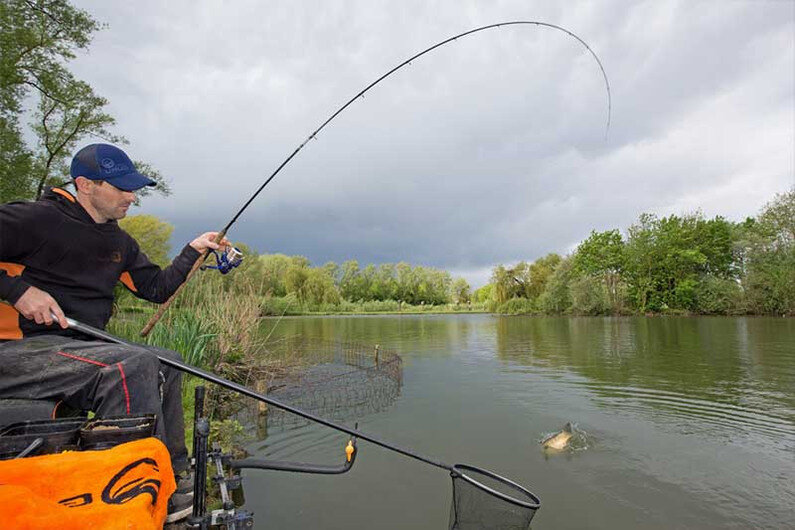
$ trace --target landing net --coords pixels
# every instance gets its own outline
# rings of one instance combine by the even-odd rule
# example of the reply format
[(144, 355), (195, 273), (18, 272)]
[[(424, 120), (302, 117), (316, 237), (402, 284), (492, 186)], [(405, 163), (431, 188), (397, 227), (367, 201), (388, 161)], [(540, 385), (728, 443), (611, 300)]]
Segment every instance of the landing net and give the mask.
[[(402, 384), (402, 359), (395, 353), (375, 345), (302, 339), (286, 340), (280, 347), (283, 356), (283, 368), (273, 374), (267, 383), (267, 393), (282, 402), (316, 415), (337, 420), (358, 419), (365, 415), (381, 411), (391, 405), (398, 397)], [(267, 426), (291, 425), (309, 421), (275, 407), (267, 407)]]
[(463, 464), (452, 465), (451, 473), (453, 485), (453, 497), (451, 505), (449, 524), (449, 530), (484, 530), (488, 529), (527, 530), (540, 504), (539, 498), (522, 486), (487, 470)]

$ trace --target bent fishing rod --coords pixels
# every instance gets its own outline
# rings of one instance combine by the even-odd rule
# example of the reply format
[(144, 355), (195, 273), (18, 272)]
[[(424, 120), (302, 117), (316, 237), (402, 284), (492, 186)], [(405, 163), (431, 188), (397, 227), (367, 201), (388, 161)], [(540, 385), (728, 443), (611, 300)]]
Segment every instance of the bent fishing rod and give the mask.
[[(603, 76), (607, 92), (607, 117), (605, 137), (609, 131), (612, 106), (610, 86), (606, 73), (599, 58), (586, 42), (574, 33), (558, 25), (537, 21), (509, 21), (479, 27), (453, 36), (439, 42), (427, 48), (405, 60), (376, 79), (352, 97), (329, 117), (300, 144), (295, 149), (258, 188), (248, 199), (227, 224), (215, 237), (215, 242), (221, 242), (230, 228), (263, 190), (276, 176), (311, 140), (316, 139), (317, 135), (340, 114), (371, 89), (396, 72), (421, 57), (440, 47), (464, 37), (491, 29), (510, 26), (529, 25), (551, 28), (562, 32), (577, 40), (595, 59)], [(191, 268), (185, 280), (169, 299), (159, 307), (158, 311), (152, 316), (140, 333), (142, 337), (146, 336), (167, 310), (173, 301), (209, 255), (209, 251), (204, 251)]]

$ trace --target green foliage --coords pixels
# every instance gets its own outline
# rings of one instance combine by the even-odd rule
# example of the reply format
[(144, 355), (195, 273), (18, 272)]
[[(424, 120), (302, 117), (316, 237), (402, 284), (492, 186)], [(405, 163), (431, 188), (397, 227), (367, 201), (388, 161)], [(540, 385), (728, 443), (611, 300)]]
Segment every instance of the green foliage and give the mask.
[(776, 195), (773, 200), (764, 207), (759, 217), (756, 227), (758, 234), (764, 238), (766, 250), (785, 250), (792, 249), (795, 244), (795, 185), (786, 193)]
[(529, 299), (534, 300), (538, 298), (543, 292), (549, 279), (563, 259), (557, 253), (551, 253), (530, 264), (528, 268), (529, 280), (525, 288), (525, 294)]
[(538, 299), (538, 306), (543, 312), (551, 314), (563, 314), (569, 312), (572, 306), (572, 299), (570, 289), (570, 285), (576, 274), (572, 258), (565, 258), (559, 264), (546, 283), (545, 288)]
[(795, 314), (795, 186), (788, 193), (776, 195), (773, 200), (764, 207), (755, 223), (746, 223), (744, 234), (746, 275), (743, 279), (748, 310), (754, 313), (779, 314)]
[(643, 313), (647, 310), (658, 311), (670, 309), (695, 310), (695, 289), (702, 275), (709, 274), (724, 278), (730, 277), (733, 269), (734, 253), (732, 238), (733, 226), (721, 217), (706, 221), (700, 214), (693, 214), (682, 217), (672, 216), (660, 219), (650, 214), (643, 214), (638, 223), (630, 227), (628, 240), (625, 247), (625, 266), (626, 276), (637, 309)]
[(603, 232), (592, 231), (589, 237), (578, 246), (574, 256), (574, 262), (577, 273), (599, 278), (606, 290), (608, 298), (608, 302), (612, 312), (617, 314), (622, 312), (624, 303), (621, 285), (621, 276), (625, 267), (625, 245), (620, 232), (616, 229)]
[(127, 217), (119, 221), (120, 227), (132, 236), (138, 243), (141, 249), (152, 262), (163, 268), (170, 263), (169, 255), (171, 248), (169, 241), (174, 228), (172, 225), (152, 215), (142, 214)]
[[(0, 149), (0, 201), (5, 202), (14, 199), (32, 199), (40, 195), (46, 185), (62, 185), (70, 180), (66, 177), (68, 160), (87, 137), (99, 138), (112, 143), (126, 143), (126, 139), (110, 132), (116, 120), (105, 111), (108, 101), (96, 94), (88, 84), (74, 77), (65, 65), (76, 57), (77, 51), (86, 51), (95, 33), (101, 26), (85, 11), (76, 8), (64, 0), (6, 0), (0, 4)], [(160, 185), (156, 190), (167, 195), (169, 191), (158, 172), (149, 171)], [(35, 145), (32, 149), (25, 142), (25, 137), (35, 137)], [(27, 101), (33, 95), (34, 102)]]
[(286, 286), (284, 282), (284, 278), (287, 271), (291, 266), (300, 266), (296, 260), (283, 254), (270, 254), (260, 256), (259, 259), (262, 265), (262, 292), (270, 294), (274, 296), (283, 296), (287, 294)]
[(743, 284), (746, 294), (746, 301), (749, 312), (756, 314), (795, 315), (795, 249), (788, 249), (768, 252), (755, 256), (744, 279)]
[(475, 303), (485, 303), (493, 298), (494, 285), (490, 283), (486, 285), (479, 288), (473, 293), (472, 298)]
[(578, 271), (585, 274), (597, 276), (609, 273), (620, 274), (624, 268), (624, 241), (618, 230), (610, 230), (603, 232), (592, 231), (589, 237), (578, 246), (575, 254), (574, 263)]
[(700, 313), (707, 314), (727, 315), (741, 313), (742, 303), (742, 291), (736, 280), (707, 275), (697, 285), (695, 290), (696, 306)]
[(0, 203), (5, 203), (17, 199), (33, 198), (35, 188), (30, 177), (32, 171), (33, 155), (26, 147), (21, 137), (16, 117), (12, 115), (4, 116), (4, 112), (0, 112)]
[(590, 276), (579, 276), (572, 281), (570, 285), (571, 303), (571, 312), (575, 314), (584, 315), (601, 315), (610, 313), (610, 305), (607, 290), (603, 282), (598, 278)]
[(561, 263), (562, 259), (558, 254), (551, 253), (529, 264), (525, 261), (521, 261), (513, 267), (506, 267), (500, 264), (493, 270), (491, 281), (493, 288), (492, 296), (498, 307), (513, 298), (523, 298), (535, 301), (543, 292), (548, 280), (554, 272), (556, 267)]
[(405, 262), (393, 264), (368, 265), (362, 270), (356, 260), (349, 260), (342, 264), (338, 278), (338, 285), (341, 297), (349, 301), (372, 301), (399, 300), (413, 305), (424, 304), (440, 304), (449, 303), (452, 299), (452, 278), (448, 272), (426, 267), (418, 266), (413, 267)]
[(210, 440), (219, 444), (223, 452), (229, 452), (234, 450), (245, 431), (244, 427), (238, 420), (228, 418), (226, 419), (212, 422), (210, 426)]
[(516, 266), (508, 268), (502, 265), (498, 265), (492, 273), (491, 282), (494, 286), (493, 297), (495, 302), (500, 305), (513, 298), (525, 297), (526, 293), (526, 287), (529, 282), (529, 272), (527, 262), (521, 261)]
[[(795, 223), (792, 219), (795, 190), (775, 197), (756, 218), (733, 224), (720, 217), (705, 220), (700, 213), (661, 218), (645, 213), (629, 228), (626, 242), (618, 231), (592, 232), (571, 257), (550, 254), (530, 263), (523, 261), (512, 267), (498, 266), (493, 270), (491, 283), (471, 293), (467, 281), (440, 270), (404, 263), (360, 266), (355, 260), (312, 267), (307, 257), (275, 254), (258, 257), (241, 243), (247, 258), (235, 274), (223, 277), (209, 273), (207, 284), (219, 284), (225, 293), (239, 295), (241, 283), (256, 294), (262, 314), (273, 315), (312, 313), (460, 311), (460, 304), (467, 304), (467, 308), (517, 314), (534, 312), (593, 315), (655, 312), (725, 314), (751, 313), (768, 314), (795, 314)], [(162, 243), (166, 236), (157, 238), (157, 220), (133, 217), (127, 220), (142, 243), (151, 237)]]
[[(200, 368), (211, 368), (215, 361), (215, 356), (209, 353), (213, 339), (217, 336), (210, 324), (202, 319), (193, 311), (176, 311), (169, 315), (166, 323), (155, 326), (150, 334), (144, 340), (145, 344), (180, 352), (187, 363)], [(109, 324), (109, 331), (114, 334), (134, 338), (137, 342), (142, 340), (138, 334), (142, 325), (139, 319), (126, 320), (120, 319), (112, 319)]]
[(451, 289), (452, 289), (452, 299), (455, 304), (465, 304), (471, 302), (471, 297), (470, 286), (466, 280), (462, 278), (458, 278), (453, 281)]
[(536, 308), (534, 301), (524, 298), (520, 298), (513, 298), (500, 305), (495, 309), (497, 313), (513, 315), (528, 314), (535, 312)]
[(301, 314), (301, 306), (295, 295), (283, 296), (281, 297), (268, 294), (262, 299), (261, 306), (262, 315), (273, 316), (277, 316), (297, 314)]

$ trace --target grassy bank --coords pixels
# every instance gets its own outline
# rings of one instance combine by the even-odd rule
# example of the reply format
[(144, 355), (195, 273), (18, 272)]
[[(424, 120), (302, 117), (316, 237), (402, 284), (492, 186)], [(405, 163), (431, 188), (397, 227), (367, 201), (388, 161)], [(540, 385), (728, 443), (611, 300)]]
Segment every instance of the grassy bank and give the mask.
[[(209, 277), (204, 281), (190, 282), (169, 310), (146, 338), (140, 337), (140, 331), (154, 312), (156, 305), (139, 301), (128, 294), (119, 295), (119, 303), (108, 326), (109, 332), (132, 341), (160, 347), (179, 352), (186, 363), (244, 385), (252, 378), (261, 377), (279, 363), (269, 359), (258, 333), (260, 314), (260, 297), (247, 285), (240, 283), (232, 285), (216, 277)], [(206, 384), (208, 392), (205, 410), (212, 421), (217, 438), (229, 442), (232, 433), (240, 430), (238, 425), (228, 421), (229, 392), (214, 385)], [(187, 430), (186, 437), (189, 447), (192, 435), (195, 387), (204, 382), (200, 379), (186, 374), (183, 384), (182, 398)]]
[(281, 297), (267, 296), (261, 298), (261, 315), (266, 316), (277, 316), (286, 315), (290, 316), (311, 315), (354, 315), (383, 314), (436, 314), (459, 313), (478, 313), (487, 312), (485, 304), (422, 304), (414, 305), (394, 300), (374, 301), (352, 301), (342, 300), (336, 303), (327, 303), (315, 304), (302, 302), (293, 294)]

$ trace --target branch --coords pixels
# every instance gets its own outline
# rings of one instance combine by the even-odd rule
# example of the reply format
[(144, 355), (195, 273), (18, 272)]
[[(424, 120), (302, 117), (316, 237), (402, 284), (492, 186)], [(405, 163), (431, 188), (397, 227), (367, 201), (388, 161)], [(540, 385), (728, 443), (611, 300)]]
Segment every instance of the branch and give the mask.
[(25, 4), (27, 4), (30, 9), (37, 11), (41, 13), (54, 22), (58, 25), (62, 25), (62, 22), (55, 18), (53, 15), (29, 0), (23, 0)]
[(86, 115), (81, 111), (76, 124), (72, 131), (56, 149), (56, 153), (62, 150), (74, 137), (80, 129)]
[(49, 130), (47, 126), (47, 119), (57, 107), (54, 105), (44, 112), (43, 111), (41, 120), (43, 136), (43, 144), (49, 156), (45, 164), (43, 174), (39, 180), (37, 187), (37, 197), (40, 197), (43, 191), (44, 186), (49, 175), (49, 168), (53, 158), (53, 154), (49, 147)]
[(64, 105), (68, 103), (54, 96), (46, 90), (41, 86), (35, 82), (27, 80), (22, 82), (35, 88), (42, 94), (48, 98), (59, 103)]

